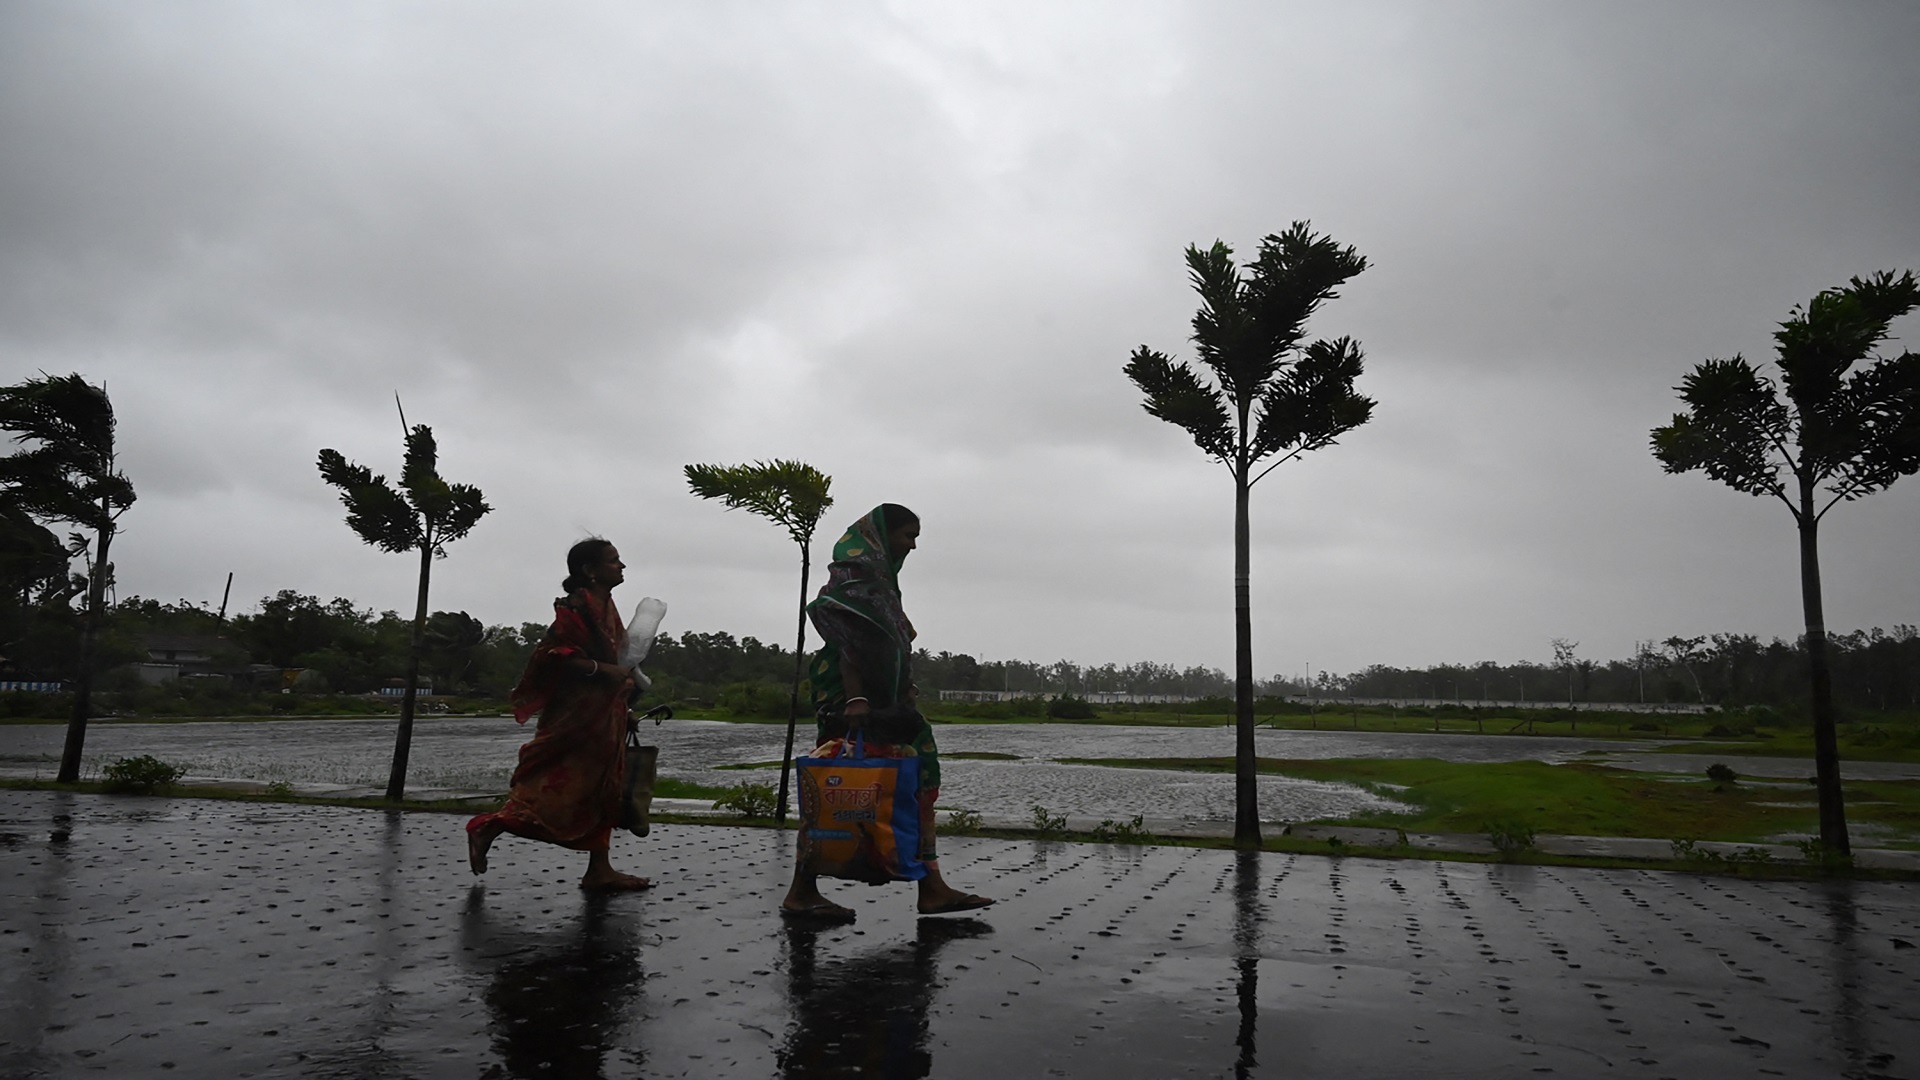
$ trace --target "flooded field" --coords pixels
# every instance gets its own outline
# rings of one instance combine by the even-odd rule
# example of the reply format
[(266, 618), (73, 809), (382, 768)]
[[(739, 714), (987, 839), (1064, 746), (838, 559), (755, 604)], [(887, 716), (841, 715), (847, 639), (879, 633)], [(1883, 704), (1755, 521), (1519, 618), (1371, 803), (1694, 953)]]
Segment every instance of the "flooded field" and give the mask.
[[(1232, 776), (1066, 764), (1061, 759), (1229, 756), (1234, 752), (1231, 728), (1175, 729), (1096, 725), (939, 725), (943, 764), (942, 806), (1024, 818), (1036, 804), (1057, 813), (1123, 820), (1139, 813), (1150, 819), (1198, 822), (1232, 819)], [(385, 786), (395, 726), (391, 718), (137, 724), (97, 723), (89, 728), (84, 772), (91, 775), (118, 758), (147, 754), (186, 768), (190, 776), (377, 790)], [(1612, 753), (1649, 750), (1655, 743), (1535, 737), (1260, 730), (1256, 738), (1263, 758), (1430, 757), (1456, 761), (1570, 760), (1600, 749)], [(426, 718), (417, 720), (409, 767), (409, 791), (503, 792), (527, 730), (506, 717)], [(661, 745), (661, 775), (704, 784), (731, 785), (747, 778), (775, 782), (775, 769), (742, 771), (720, 767), (779, 760), (784, 732), (781, 726), (676, 720), (645, 728), (645, 740)], [(1273, 821), (1338, 818), (1391, 805), (1384, 797), (1349, 785), (1261, 777), (1261, 817)], [(0, 726), (0, 774), (51, 777), (56, 770), (65, 728), (61, 725)], [(952, 756), (971, 752), (1015, 755), (1013, 760), (969, 760)], [(799, 743), (809, 742), (810, 726), (803, 726)]]

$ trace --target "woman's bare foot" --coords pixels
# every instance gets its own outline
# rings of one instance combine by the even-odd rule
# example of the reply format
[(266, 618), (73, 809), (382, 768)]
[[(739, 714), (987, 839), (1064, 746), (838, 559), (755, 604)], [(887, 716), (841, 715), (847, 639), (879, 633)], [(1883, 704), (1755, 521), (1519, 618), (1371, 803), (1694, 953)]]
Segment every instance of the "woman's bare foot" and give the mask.
[(647, 878), (628, 875), (608, 868), (598, 873), (590, 872), (580, 880), (581, 889), (589, 891), (639, 891), (652, 887), (652, 882)]
[(940, 873), (937, 863), (929, 862), (927, 866), (927, 875), (919, 882), (918, 899), (918, 912), (924, 915), (945, 914), (982, 908), (995, 903), (993, 899), (964, 892), (947, 884)]
[(474, 875), (483, 875), (487, 868), (487, 855), (491, 844), (503, 830), (497, 826), (489, 824), (476, 829), (469, 826), (468, 835), (468, 846), (470, 867)]
[(817, 876), (797, 871), (788, 891), (780, 906), (782, 916), (818, 917), (832, 919), (851, 920), (855, 914), (853, 910), (830, 901), (819, 891)]
[(946, 914), (974, 910), (992, 905), (995, 901), (991, 898), (963, 892), (947, 887), (943, 892), (922, 891), (918, 901), (918, 913), (924, 915)]
[(813, 903), (801, 905), (783, 901), (778, 912), (783, 919), (832, 923), (854, 922), (857, 917), (856, 912), (852, 909), (822, 898)]
[(625, 874), (611, 868), (607, 851), (603, 849), (590, 852), (588, 868), (580, 883), (583, 890), (594, 891), (637, 891), (649, 888), (653, 885), (649, 879)]

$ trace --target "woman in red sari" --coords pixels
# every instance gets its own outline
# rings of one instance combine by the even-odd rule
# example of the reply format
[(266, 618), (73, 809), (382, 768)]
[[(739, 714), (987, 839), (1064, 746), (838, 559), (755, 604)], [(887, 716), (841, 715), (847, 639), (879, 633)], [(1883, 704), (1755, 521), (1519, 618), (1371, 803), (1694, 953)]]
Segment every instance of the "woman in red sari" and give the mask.
[(472, 872), (484, 874), (489, 847), (502, 832), (588, 852), (589, 862), (580, 886), (589, 890), (638, 890), (650, 887), (650, 880), (614, 871), (608, 860), (610, 837), (617, 820), (625, 776), (625, 736), (635, 683), (632, 673), (618, 664), (627, 635), (609, 593), (624, 580), (624, 566), (614, 545), (600, 538), (574, 544), (567, 557), (569, 574), (563, 586), (568, 595), (555, 601), (555, 620), (510, 696), (517, 722), (539, 715), (537, 735), (521, 748), (508, 799), (499, 811), (474, 817), (466, 824)]

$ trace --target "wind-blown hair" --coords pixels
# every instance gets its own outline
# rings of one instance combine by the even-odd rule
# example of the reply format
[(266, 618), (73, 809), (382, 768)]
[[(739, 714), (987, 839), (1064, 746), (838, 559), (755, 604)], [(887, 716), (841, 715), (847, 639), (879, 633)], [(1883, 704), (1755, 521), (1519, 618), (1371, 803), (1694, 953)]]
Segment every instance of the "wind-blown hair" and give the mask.
[(607, 549), (613, 546), (610, 541), (599, 537), (590, 537), (574, 544), (569, 550), (566, 557), (568, 574), (562, 585), (563, 594), (569, 595), (588, 584), (588, 572), (602, 557)]

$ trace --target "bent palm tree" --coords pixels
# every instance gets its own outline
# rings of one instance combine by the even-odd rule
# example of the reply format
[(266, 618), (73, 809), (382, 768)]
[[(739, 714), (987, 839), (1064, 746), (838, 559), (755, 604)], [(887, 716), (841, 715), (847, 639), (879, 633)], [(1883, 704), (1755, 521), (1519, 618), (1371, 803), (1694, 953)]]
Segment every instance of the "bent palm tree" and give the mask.
[(437, 447), (429, 426), (417, 424), (408, 432), (400, 488), (397, 492), (383, 477), (348, 461), (337, 450), (321, 449), (317, 463), (323, 480), (338, 489), (348, 512), (346, 523), (368, 544), (393, 553), (420, 552), (416, 611), (412, 626), (407, 677), (386, 799), (397, 802), (403, 797), (413, 721), (416, 709), (418, 678), (422, 662), (432, 559), (445, 556), (444, 545), (464, 537), (490, 509), (478, 487), (448, 483), (437, 473)]
[(129, 479), (118, 470), (115, 442), (116, 418), (104, 386), (92, 387), (78, 373), (60, 377), (44, 376), (0, 389), (0, 430), (12, 431), (14, 442), (32, 446), (0, 460), (0, 497), (11, 514), (40, 522), (63, 521), (93, 531), (92, 543), (77, 535), (67, 552), (87, 559), (84, 580), (87, 595), (74, 700), (57, 780), (64, 783), (77, 782), (90, 704), (96, 641), (104, 619), (106, 596), (114, 569), (109, 557), (119, 518), (137, 498)]
[(1920, 470), (1920, 355), (1907, 351), (1847, 375), (1887, 337), (1890, 322), (1920, 306), (1920, 284), (1909, 271), (1851, 279), (1847, 287), (1823, 291), (1803, 308), (1796, 307), (1773, 335), (1786, 399), (1742, 357), (1700, 362), (1677, 389), (1688, 409), (1651, 433), (1652, 453), (1669, 474), (1699, 470), (1739, 492), (1776, 498), (1790, 510), (1798, 528), (1802, 600), (1815, 744), (1822, 852), (1839, 858), (1851, 854), (1843, 803), (1817, 546), (1819, 522), (1834, 505), (1868, 495)]
[[(1186, 252), (1190, 282), (1203, 301), (1192, 321), (1195, 350), (1218, 384), (1209, 386), (1188, 366), (1142, 344), (1123, 370), (1146, 397), (1144, 408), (1150, 414), (1185, 429), (1203, 453), (1228, 466), (1235, 489), (1236, 773), (1235, 844), (1244, 849), (1260, 846), (1255, 769), (1248, 504), (1251, 487), (1280, 464), (1326, 446), (1369, 419), (1374, 401), (1354, 392), (1353, 384), (1364, 368), (1360, 345), (1348, 337), (1301, 344), (1306, 322), (1324, 301), (1338, 297), (1337, 287), (1369, 266), (1353, 247), (1341, 247), (1300, 220), (1285, 233), (1263, 238), (1259, 255), (1243, 277), (1229, 247), (1218, 240), (1207, 250), (1190, 245)], [(1279, 456), (1255, 473), (1263, 460)]]
[(785, 528), (801, 550), (800, 607), (797, 632), (795, 673), (790, 692), (789, 717), (777, 797), (776, 820), (784, 822), (788, 808), (788, 776), (799, 709), (799, 686), (803, 675), (807, 593), (810, 570), (810, 541), (819, 520), (833, 502), (829, 492), (832, 478), (799, 461), (777, 460), (740, 466), (686, 465), (684, 471), (692, 492), (702, 498), (722, 500), (727, 509), (746, 509)]

